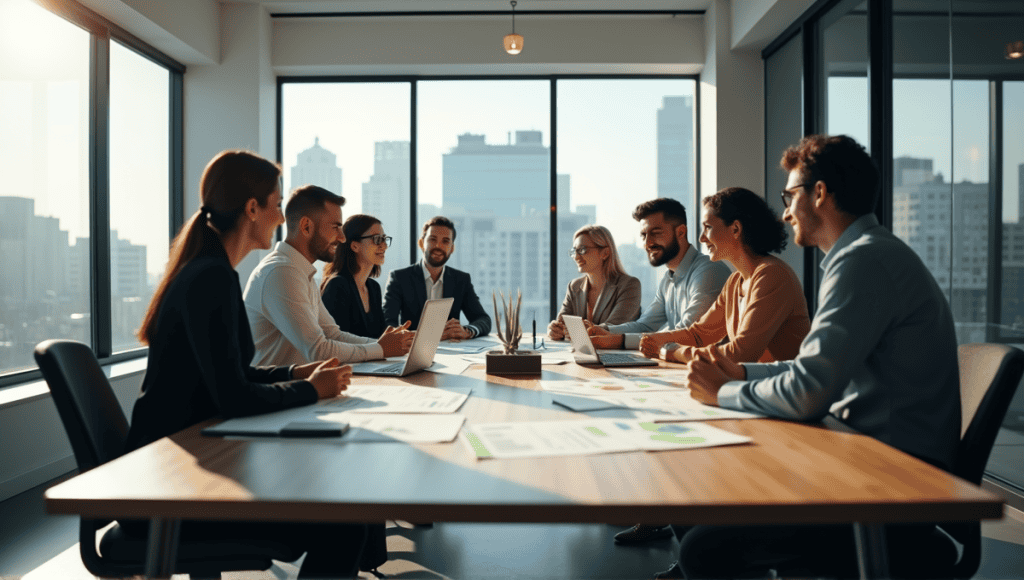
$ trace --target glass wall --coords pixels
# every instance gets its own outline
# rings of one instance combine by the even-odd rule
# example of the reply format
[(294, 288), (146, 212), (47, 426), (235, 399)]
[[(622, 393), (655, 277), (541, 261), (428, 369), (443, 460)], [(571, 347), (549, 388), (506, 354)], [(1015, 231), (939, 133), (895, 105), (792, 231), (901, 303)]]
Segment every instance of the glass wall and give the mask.
[(474, 287), (485, 306), (491, 304), (492, 292), (523, 292), (521, 323), (537, 320), (539, 327), (546, 327), (550, 306), (550, 209), (551, 203), (550, 106), (550, 82), (545, 80), (473, 80), (469, 81), (426, 81), (417, 84), (417, 119), (418, 225), (436, 215), (444, 215), (456, 223), (456, 244), (448, 264), (471, 274)]
[(40, 377), (32, 356), (34, 346), (45, 339), (66, 338), (89, 344), (102, 363), (145, 355), (135, 336), (155, 283), (166, 263), (172, 225), (181, 213), (181, 81), (184, 67), (74, 2), (38, 3), (31, 0), (6, 0), (0, 3), (0, 165), (4, 175), (0, 194), (0, 387), (20, 384)]
[[(884, 223), (920, 256), (950, 302), (959, 343), (1002, 342), (1024, 347), (1024, 58), (1013, 58), (1006, 46), (1024, 38), (1024, 6), (1020, 2), (969, 0), (892, 0), (892, 11), (880, 15), (876, 37), (891, 33), (892, 55), (867, 54), (868, 15), (885, 8), (886, 2), (845, 0), (803, 15), (799, 29), (817, 31), (807, 53), (815, 59), (810, 77), (800, 75), (804, 87), (811, 86), (798, 111), (793, 111), (797, 96), (793, 72), (801, 66), (792, 38), (779, 38), (766, 51), (766, 135), (769, 184), (775, 148), (795, 139), (792, 127), (779, 121), (780, 114), (799, 115), (811, 122), (802, 133), (847, 133), (868, 147), (871, 127), (885, 129), (891, 120), (892, 184), (883, 183), (883, 203), (891, 193), (890, 223)], [(1024, 471), (1019, 460), (1024, 450), (1024, 386), (1020, 386), (1009, 408), (986, 471), (986, 478), (1024, 497)], [(892, 56), (892, 86), (871, 87), (872, 79), (887, 79), (887, 58)], [(816, 281), (804, 279), (807, 292), (816, 292)]]
[(0, 171), (5, 176), (0, 185), (0, 254), (4, 268), (0, 278), (0, 374), (36, 368), (31, 353), (38, 342), (52, 338), (68, 338), (91, 344), (90, 323), (89, 124), (90, 34), (28, 0), (16, 0), (0, 3), (0, 136)]
[(696, 124), (695, 83), (687, 79), (646, 80), (595, 80), (566, 80), (558, 82), (558, 166), (559, 174), (558, 289), (563, 292), (570, 280), (580, 275), (573, 259), (568, 256), (575, 230), (586, 224), (601, 224), (611, 231), (625, 270), (642, 281), (642, 309), (651, 303), (665, 267), (651, 268), (639, 236), (639, 224), (631, 218), (634, 208), (641, 202), (658, 197), (678, 199), (687, 210), (688, 240), (698, 246), (700, 209), (696, 197)]
[[(410, 138), (411, 92), (409, 83), (289, 83), (282, 86), (282, 152), (285, 192), (304, 185), (317, 185), (344, 197), (346, 202), (342, 209), (344, 218), (358, 214), (370, 214), (381, 220), (385, 233), (393, 238), (378, 280), (383, 289), (391, 270), (409, 265)], [(323, 261), (315, 264), (322, 273)]]
[[(395, 237), (384, 270), (403, 267), (422, 258), (416, 245), (424, 220), (444, 214), (456, 223), (457, 240), (448, 264), (471, 273), (477, 295), (489, 306), (492, 292), (523, 290), (522, 322), (527, 325), (534, 319), (543, 330), (563, 299), (567, 282), (580, 274), (567, 254), (576, 229), (595, 222), (610, 228), (628, 272), (641, 278), (646, 302), (652, 300), (659, 272), (649, 266), (638, 240), (638, 226), (630, 216), (637, 203), (659, 196), (678, 198), (689, 210), (691, 242), (696, 239), (696, 82), (692, 77), (642, 78), (409, 79), (389, 77), (376, 81), (323, 81), (313, 78), (281, 79), (281, 137), (286, 189), (313, 182), (346, 195), (345, 216), (364, 211), (382, 219), (387, 233)], [(553, 205), (558, 224), (552, 230)], [(552, 137), (553, 114), (558, 120)], [(415, 108), (415, 128), (409, 112)], [(551, 255), (553, 237), (558, 251)]]
[(117, 42), (112, 42), (110, 58), (110, 250), (112, 343), (114, 352), (140, 347), (135, 334), (167, 262), (170, 236), (169, 125), (168, 121), (170, 73), (167, 69)]

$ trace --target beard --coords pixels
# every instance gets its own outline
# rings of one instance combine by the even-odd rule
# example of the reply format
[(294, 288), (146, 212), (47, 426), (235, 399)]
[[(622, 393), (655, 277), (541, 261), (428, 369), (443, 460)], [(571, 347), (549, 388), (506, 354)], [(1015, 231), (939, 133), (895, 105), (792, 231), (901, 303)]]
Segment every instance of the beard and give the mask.
[(318, 260), (325, 262), (331, 262), (334, 258), (338, 244), (330, 242), (325, 238), (319, 235), (317, 231), (309, 242), (309, 252)]
[(450, 255), (439, 249), (435, 249), (425, 256), (426, 261), (430, 266), (435, 268), (443, 266), (449, 259)]
[[(655, 267), (658, 267), (667, 263), (676, 258), (679, 253), (681, 248), (677, 240), (673, 239), (671, 243), (667, 248), (663, 246), (654, 246), (649, 249), (648, 255), (650, 264)], [(660, 256), (655, 257), (650, 254), (650, 250), (660, 250)]]

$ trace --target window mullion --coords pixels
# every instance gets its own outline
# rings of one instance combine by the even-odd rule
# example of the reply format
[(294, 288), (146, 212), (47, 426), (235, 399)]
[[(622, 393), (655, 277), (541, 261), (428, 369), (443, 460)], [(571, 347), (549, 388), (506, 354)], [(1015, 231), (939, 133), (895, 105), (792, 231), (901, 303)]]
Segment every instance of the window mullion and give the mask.
[(110, 236), (109, 180), (109, 145), (110, 39), (109, 32), (93, 33), (91, 38), (90, 79), (90, 143), (89, 152), (90, 174), (90, 287), (92, 347), (100, 359), (110, 356), (112, 352)]

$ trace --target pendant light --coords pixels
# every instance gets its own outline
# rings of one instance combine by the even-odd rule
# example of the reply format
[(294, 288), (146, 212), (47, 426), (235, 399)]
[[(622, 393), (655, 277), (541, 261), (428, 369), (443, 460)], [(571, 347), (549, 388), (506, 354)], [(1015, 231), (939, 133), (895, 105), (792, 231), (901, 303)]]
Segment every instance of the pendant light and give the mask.
[(505, 36), (504, 39), (504, 48), (507, 53), (511, 55), (516, 55), (520, 53), (522, 49), (524, 41), (523, 36), (515, 33), (515, 13), (514, 11), (517, 4), (517, 0), (511, 0), (512, 12), (512, 33)]
[(1014, 42), (1009, 42), (1006, 46), (1005, 58), (1009, 60), (1021, 59), (1024, 55), (1024, 41), (1019, 40)]

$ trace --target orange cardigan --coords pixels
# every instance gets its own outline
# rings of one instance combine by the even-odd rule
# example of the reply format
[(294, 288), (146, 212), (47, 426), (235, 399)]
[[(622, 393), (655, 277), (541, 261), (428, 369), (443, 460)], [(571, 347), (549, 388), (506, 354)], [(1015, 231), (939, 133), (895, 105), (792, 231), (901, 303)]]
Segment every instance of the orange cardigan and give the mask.
[(752, 272), (745, 309), (740, 308), (740, 293), (743, 281), (738, 271), (732, 274), (715, 302), (702, 318), (687, 328), (671, 332), (669, 340), (684, 345), (675, 354), (682, 362), (692, 360), (698, 351), (706, 351), (727, 336), (730, 342), (719, 348), (723, 355), (736, 362), (770, 362), (795, 358), (810, 328), (808, 311), (801, 284), (794, 271), (778, 257), (770, 256)]

